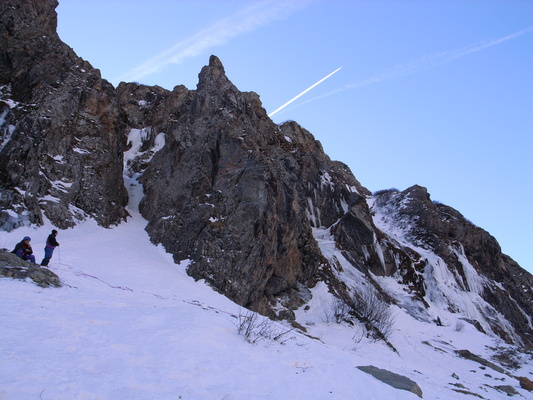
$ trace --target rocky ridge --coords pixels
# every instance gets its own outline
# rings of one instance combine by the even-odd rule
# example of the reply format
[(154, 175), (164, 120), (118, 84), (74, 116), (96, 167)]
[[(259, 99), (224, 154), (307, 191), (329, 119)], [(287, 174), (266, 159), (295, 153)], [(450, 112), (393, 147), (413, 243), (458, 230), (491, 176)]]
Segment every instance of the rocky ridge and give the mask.
[[(371, 290), (381, 301), (401, 305), (416, 318), (431, 322), (436, 316), (431, 305), (444, 305), (449, 312), (460, 314), (480, 330), (519, 345), (532, 347), (533, 277), (503, 253), (493, 237), (448, 206), (433, 203), (425, 188), (414, 186), (403, 191), (388, 191), (373, 195), (358, 182), (346, 165), (330, 160), (312, 134), (293, 121), (278, 125), (269, 120), (257, 94), (240, 92), (226, 76), (222, 63), (214, 55), (200, 73), (196, 91), (177, 85), (172, 91), (125, 82), (116, 88), (100, 77), (100, 72), (79, 57), (56, 36), (56, 1), (6, 0), (0, 6), (0, 182), (0, 229), (10, 230), (24, 224), (42, 224), (45, 218), (62, 229), (90, 217), (106, 228), (127, 218), (128, 193), (123, 180), (124, 173), (137, 177), (145, 191), (138, 208), (148, 222), (146, 228), (152, 241), (172, 253), (176, 262), (186, 262), (189, 275), (204, 280), (236, 302), (274, 318), (294, 319), (293, 311), (304, 304), (316, 282), (325, 281), (332, 292), (349, 304), (365, 290)], [(143, 141), (137, 156), (124, 167), (124, 152), (128, 150), (128, 137), (136, 132)], [(324, 250), (322, 238), (330, 238), (346, 260), (331, 258)], [(387, 287), (385, 277), (391, 277), (404, 288), (401, 295)], [(342, 273), (349, 269), (351, 278)]]

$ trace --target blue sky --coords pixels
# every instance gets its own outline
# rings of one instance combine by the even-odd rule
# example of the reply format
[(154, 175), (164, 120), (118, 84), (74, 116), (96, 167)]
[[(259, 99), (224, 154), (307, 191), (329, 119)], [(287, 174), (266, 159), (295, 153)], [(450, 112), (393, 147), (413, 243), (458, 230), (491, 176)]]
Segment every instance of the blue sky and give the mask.
[(259, 94), (268, 114), (342, 66), (336, 73), (272, 116), (275, 122), (295, 120), (319, 139), (330, 158), (346, 163), (361, 183), (371, 191), (394, 187), (402, 190), (414, 184), (426, 186), (433, 199), (454, 207), (470, 220), (496, 237), (503, 251), (533, 273), (533, 36), (533, 0), (401, 0), (387, 1), (309, 0), (275, 1), (155, 0), (58, 0), (58, 30), (61, 38), (116, 86), (122, 80), (170, 88), (181, 84), (195, 90), (200, 71), (213, 53), (220, 58), (231, 81), (242, 91), (253, 91)]

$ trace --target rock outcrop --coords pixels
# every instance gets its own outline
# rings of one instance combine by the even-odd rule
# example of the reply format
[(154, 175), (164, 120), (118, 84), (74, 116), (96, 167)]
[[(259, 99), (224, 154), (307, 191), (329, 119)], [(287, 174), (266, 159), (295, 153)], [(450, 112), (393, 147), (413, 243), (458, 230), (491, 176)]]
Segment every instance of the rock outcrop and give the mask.
[[(533, 312), (533, 304), (531, 290), (533, 286), (533, 276), (519, 266), (509, 257), (503, 254), (495, 238), (463, 217), (459, 212), (448, 206), (431, 201), (430, 196), (424, 187), (414, 186), (402, 192), (388, 191), (375, 197), (372, 210), (376, 224), (387, 236), (381, 241), (387, 271), (396, 271), (401, 278), (401, 282), (409, 287), (417, 299), (429, 298), (442, 303), (452, 312), (465, 313), (465, 306), (456, 300), (459, 293), (469, 293), (478, 311), (470, 316), (481, 331), (493, 331), (508, 342), (515, 342), (514, 333), (518, 332), (524, 342), (532, 344), (531, 316)], [(506, 326), (502, 319), (502, 315), (513, 327)]]
[[(195, 279), (203, 279), (236, 302), (272, 317), (292, 319), (294, 310), (309, 298), (309, 289), (319, 281), (325, 281), (333, 294), (349, 303), (369, 287), (380, 301), (399, 304), (416, 318), (430, 322), (435, 317), (431, 307), (460, 315), (479, 329), (516, 344), (532, 347), (533, 277), (503, 253), (495, 239), (448, 206), (433, 203), (425, 188), (414, 186), (402, 192), (391, 190), (374, 196), (358, 182), (346, 165), (330, 160), (312, 134), (293, 121), (278, 125), (269, 119), (257, 94), (240, 92), (226, 76), (222, 63), (214, 55), (200, 73), (196, 91), (178, 85), (172, 90), (122, 82), (116, 89), (101, 77), (99, 72), (60, 40), (56, 32), (56, 0), (5, 0), (0, 5), (0, 229), (10, 230), (24, 224), (42, 224), (45, 218), (62, 229), (84, 218), (93, 218), (104, 227), (119, 223), (127, 217), (128, 194), (123, 177), (144, 188), (138, 209), (147, 221), (146, 229), (155, 244), (162, 244)], [(383, 278), (392, 278), (405, 292), (400, 294), (389, 289)], [(131, 152), (127, 142), (134, 135), (143, 142)], [(325, 243), (332, 243), (343, 259), (324, 250)], [(124, 167), (124, 152), (129, 154)]]
[(57, 18), (55, 11), (58, 1), (29, 1), (7, 0), (0, 4), (1, 23), (0, 28), (0, 142), (0, 227), (10, 230), (26, 222), (41, 224), (45, 216), (61, 228), (73, 226), (77, 220), (90, 216), (104, 226), (118, 223), (128, 215), (123, 206), (128, 202), (122, 175), (122, 160), (125, 144), (124, 131), (114, 89), (90, 64), (80, 58), (60, 40), (56, 32)]
[(121, 85), (118, 91), (125, 93), (132, 128), (143, 129), (138, 117), (141, 106), (149, 116), (160, 115), (162, 119), (150, 121), (151, 137), (165, 131), (165, 146), (153, 158), (140, 178), (145, 194), (140, 206), (141, 213), (149, 222), (147, 229), (155, 243), (161, 243), (173, 254), (176, 261), (190, 260), (189, 273), (197, 279), (204, 279), (239, 303), (268, 314), (269, 308), (265, 302), (273, 296), (295, 288), (313, 276), (324, 261), (312, 234), (312, 227), (331, 224), (345, 212), (348, 205), (362, 198), (358, 193), (366, 193), (344, 165), (330, 161), (311, 134), (293, 122), (278, 127), (268, 118), (256, 93), (242, 93), (228, 80), (219, 59), (212, 55), (209, 65), (202, 70), (197, 91), (188, 91), (179, 87), (170, 93), (154, 91), (149, 97), (145, 91)]
[(55, 273), (48, 269), (32, 263), (23, 260), (10, 252), (4, 250), (0, 250), (0, 276), (8, 278), (24, 280), (29, 279), (39, 286), (44, 288), (49, 287), (61, 287), (62, 285), (60, 278)]

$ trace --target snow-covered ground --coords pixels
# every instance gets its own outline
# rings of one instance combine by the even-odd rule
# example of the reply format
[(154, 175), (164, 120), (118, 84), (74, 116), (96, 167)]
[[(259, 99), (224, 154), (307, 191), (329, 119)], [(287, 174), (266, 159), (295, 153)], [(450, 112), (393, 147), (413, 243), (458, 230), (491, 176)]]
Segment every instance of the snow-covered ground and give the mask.
[[(526, 398), (532, 395), (521, 389), (515, 379), (453, 355), (454, 349), (466, 349), (489, 358), (487, 346), (503, 346), (477, 332), (467, 324), (459, 331), (456, 326), (442, 327), (417, 321), (398, 309), (395, 310), (396, 328), (390, 340), (399, 353), (394, 352), (382, 342), (373, 342), (361, 335), (360, 328), (325, 321), (331, 300), (323, 284), (316, 286), (309, 310), (298, 310), (298, 321), (308, 329), (309, 337), (283, 324), (271, 322), (271, 329), (286, 334), (278, 341), (260, 338), (253, 344), (237, 333), (239, 317), (247, 312), (200, 281), (196, 282), (185, 274), (186, 265), (176, 265), (164, 250), (151, 244), (143, 228), (145, 221), (136, 214), (128, 222), (112, 229), (104, 229), (89, 221), (69, 230), (60, 231), (58, 238), (60, 245), (49, 266), (65, 282), (62, 288), (39, 288), (34, 283), (0, 278), (0, 399), (26, 400), (35, 399), (214, 399), (219, 400), (284, 399), (416, 399), (415, 394), (386, 385), (355, 367), (363, 365), (374, 365), (406, 376), (419, 384), (426, 399), (466, 398), (452, 389), (467, 390), (489, 399), (505, 399), (508, 395), (488, 386), (511, 385)], [(22, 228), (10, 233), (0, 232), (0, 247), (10, 248), (25, 235), (31, 236), (38, 262), (42, 256), (45, 239), (53, 227), (48, 225), (40, 228)], [(533, 365), (531, 361), (517, 375), (532, 377)], [(461, 383), (465, 389), (452, 385)]]

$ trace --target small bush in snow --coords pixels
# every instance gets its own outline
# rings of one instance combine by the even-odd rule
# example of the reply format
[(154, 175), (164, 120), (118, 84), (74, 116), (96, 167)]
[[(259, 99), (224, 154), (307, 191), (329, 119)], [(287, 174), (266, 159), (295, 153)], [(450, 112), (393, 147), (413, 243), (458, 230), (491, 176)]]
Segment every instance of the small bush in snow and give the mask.
[(372, 291), (365, 291), (355, 296), (352, 300), (352, 308), (358, 319), (367, 324), (376, 339), (388, 339), (394, 330), (394, 317), (388, 304), (382, 300)]
[(335, 320), (335, 322), (340, 323), (344, 321), (349, 322), (350, 322), (351, 316), (350, 317), (351, 308), (350, 306), (339, 299), (336, 299), (336, 300), (333, 306), (333, 316)]
[[(283, 329), (277, 324), (265, 317), (263, 317), (254, 312), (249, 311), (245, 312), (239, 311), (236, 324), (238, 334), (242, 336), (250, 343), (256, 343), (262, 339), (266, 339), (274, 341), (279, 341), (284, 344), (289, 338), (285, 337), (294, 329)], [(280, 339), (285, 338), (284, 341)]]
[[(325, 311), (325, 322), (333, 322), (340, 323), (345, 322), (352, 323), (356, 319), (364, 324), (363, 335), (376, 339), (381, 339), (388, 340), (394, 329), (394, 317), (388, 304), (382, 300), (372, 291), (367, 291), (357, 294), (347, 302), (337, 299), (331, 304), (331, 309)], [(360, 342), (360, 339), (355, 340)]]
[(332, 301), (330, 308), (324, 308), (324, 322), (329, 323), (333, 322), (338, 323), (346, 322), (350, 323), (352, 319), (351, 311), (352, 311), (351, 307), (343, 301), (337, 298)]
[(247, 340), (252, 336), (258, 324), (257, 319), (257, 314), (253, 313), (247, 313), (243, 314), (240, 310), (238, 317), (237, 316), (238, 321), (236, 327), (237, 325), (237, 333), (243, 336)]
[(352, 350), (356, 351), (364, 337), (368, 335), (368, 333), (365, 327), (363, 326), (358, 329), (357, 329), (352, 338), (353, 340), (353, 345)]
[(519, 369), (524, 365), (533, 360), (533, 352), (524, 348), (519, 348), (512, 346), (504, 346), (500, 347), (490, 347), (490, 349), (496, 353), (490, 358), (493, 360), (508, 368), (515, 370)]

